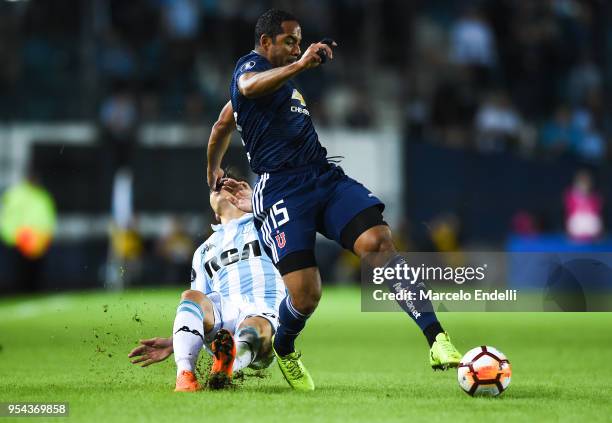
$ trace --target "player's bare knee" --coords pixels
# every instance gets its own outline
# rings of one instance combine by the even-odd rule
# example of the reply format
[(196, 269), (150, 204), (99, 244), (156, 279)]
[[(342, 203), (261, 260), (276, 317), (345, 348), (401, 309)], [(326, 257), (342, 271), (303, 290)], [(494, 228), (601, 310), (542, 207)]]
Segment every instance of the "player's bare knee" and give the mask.
[(308, 315), (312, 314), (316, 309), (321, 298), (321, 289), (317, 290), (313, 290), (296, 297), (292, 297), (291, 301), (296, 310), (303, 314)]
[(200, 291), (194, 290), (189, 289), (182, 292), (181, 296), (181, 300), (186, 300), (194, 302), (200, 306), (206, 315), (212, 313), (212, 306), (205, 294)]
[(293, 307), (299, 312), (306, 315), (311, 314), (316, 308), (321, 297), (321, 282), (320, 275), (317, 267), (311, 267), (290, 273), (282, 276), (288, 289)]
[(354, 250), (360, 257), (369, 253), (376, 253), (391, 252), (395, 251), (394, 245), (390, 230), (386, 227), (374, 228), (363, 233), (356, 241)]
[(201, 302), (205, 297), (205, 296), (202, 292), (195, 290), (193, 290), (189, 289), (182, 292), (181, 296), (181, 300), (188, 300), (193, 301), (197, 303)]
[(386, 236), (379, 237), (377, 241), (378, 245), (378, 247), (377, 252), (384, 253), (396, 252), (395, 251), (395, 246), (392, 239), (391, 235), (389, 233), (389, 236), (384, 235)]
[(249, 324), (239, 327), (236, 333), (236, 337), (240, 338), (251, 339), (257, 339), (261, 338), (260, 329), (256, 327), (257, 326), (250, 324)]

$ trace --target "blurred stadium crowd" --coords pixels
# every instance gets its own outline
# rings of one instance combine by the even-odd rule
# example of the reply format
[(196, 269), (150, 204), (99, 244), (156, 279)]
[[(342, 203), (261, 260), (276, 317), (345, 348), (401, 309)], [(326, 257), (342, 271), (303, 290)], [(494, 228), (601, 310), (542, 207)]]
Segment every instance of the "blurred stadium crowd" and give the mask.
[[(96, 121), (104, 145), (112, 146), (117, 168), (131, 164), (138, 128), (147, 123), (174, 122), (186, 126), (211, 125), (228, 97), (228, 80), (236, 60), (253, 47), (253, 25), (260, 13), (271, 7), (285, 8), (300, 18), (304, 33), (303, 46), (327, 36), (339, 41), (337, 60), (320, 73), (308, 72), (298, 78), (317, 128), (344, 128), (355, 131), (397, 128), (406, 146), (425, 145), (427, 154), (454, 159), (443, 151), (472, 151), (483, 163), (489, 155), (527, 161), (539, 169), (539, 163), (561, 163), (557, 173), (562, 174), (564, 160), (571, 160), (564, 178), (546, 186), (559, 203), (552, 207), (562, 220), (548, 227), (530, 206), (508, 211), (505, 234), (533, 235), (545, 231), (566, 231), (576, 239), (591, 241), (605, 235), (607, 191), (598, 193), (598, 184), (608, 172), (612, 158), (612, 109), (608, 96), (612, 79), (612, 4), (602, 0), (482, 1), (322, 0), (271, 1), (209, 0), (12, 0), (0, 0), (0, 123)], [(413, 230), (419, 211), (401, 220), (405, 248), (450, 250), (459, 249), (471, 227), (460, 207), (450, 208), (431, 201), (428, 208), (440, 210), (435, 216), (425, 216), (427, 232), (424, 239)], [(174, 279), (188, 263), (195, 236), (174, 220), (150, 249), (167, 260), (167, 279)], [(113, 237), (112, 244), (127, 257), (138, 256), (143, 248), (136, 233), (126, 232)], [(354, 268), (355, 263), (348, 257), (339, 258), (340, 267)], [(520, 190), (499, 185), (496, 190), (513, 189), (520, 199)], [(416, 195), (418, 190), (408, 188), (404, 195)], [(506, 170), (498, 167), (493, 171), (501, 176)]]
[(103, 123), (130, 126), (137, 121), (182, 120), (189, 122), (211, 122), (227, 97), (226, 79), (236, 59), (253, 46), (252, 26), (258, 15), (269, 6), (286, 6), (301, 18), (307, 43), (330, 35), (340, 41), (339, 65), (330, 68), (323, 85), (318, 77), (306, 76), (301, 80), (319, 125), (378, 126), (400, 118), (411, 138), (433, 140), (446, 146), (475, 148), (482, 151), (514, 150), (526, 153), (574, 154), (597, 163), (609, 157), (608, 142), (612, 133), (609, 105), (603, 95), (610, 72), (610, 5), (599, 0), (493, 1), (400, 1), (396, 0), (328, 1), (149, 0), (96, 0), (89, 2), (61, 0), (1, 2), (0, 25), (2, 35), (0, 83), (3, 93), (0, 110), (4, 119), (33, 120), (60, 120), (98, 117)]

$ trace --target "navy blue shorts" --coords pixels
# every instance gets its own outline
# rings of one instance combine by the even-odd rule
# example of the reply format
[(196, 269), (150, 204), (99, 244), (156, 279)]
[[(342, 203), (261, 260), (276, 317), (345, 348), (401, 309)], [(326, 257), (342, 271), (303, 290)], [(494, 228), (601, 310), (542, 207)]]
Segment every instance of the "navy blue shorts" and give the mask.
[(254, 188), (252, 201), (256, 228), (268, 254), (276, 264), (289, 254), (299, 251), (314, 250), (316, 232), (341, 244), (341, 234), (346, 225), (358, 214), (364, 210), (376, 206), (383, 210), (385, 205), (365, 187), (345, 174), (341, 167), (331, 163), (323, 163), (280, 172), (262, 174)]

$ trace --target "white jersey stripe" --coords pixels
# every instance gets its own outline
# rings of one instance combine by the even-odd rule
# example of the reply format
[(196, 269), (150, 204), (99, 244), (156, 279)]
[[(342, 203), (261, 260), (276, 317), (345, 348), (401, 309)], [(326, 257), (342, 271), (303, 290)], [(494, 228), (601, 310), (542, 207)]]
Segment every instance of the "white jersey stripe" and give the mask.
[[(227, 289), (230, 297), (233, 298), (240, 297), (241, 293), (240, 284), (240, 276), (238, 270), (237, 265), (233, 264), (225, 267), (227, 274)], [(237, 236), (239, 227), (236, 225), (224, 225), (223, 232), (224, 230), (223, 243), (223, 251), (227, 251), (233, 248), (237, 245)]]
[(262, 184), (258, 192), (258, 210), (256, 215), (262, 222), (265, 218), (265, 216), (264, 201), (263, 194), (267, 180), (269, 179), (269, 174), (265, 173), (262, 176)]
[(261, 177), (257, 185), (257, 189), (253, 196), (255, 203), (255, 207), (254, 211), (255, 217), (261, 220), (261, 215), (263, 207), (263, 199), (262, 194), (267, 178), (265, 172)]
[(252, 276), (253, 280), (253, 292), (252, 292), (254, 301), (258, 308), (265, 305), (265, 301), (264, 301), (267, 288), (265, 282), (264, 270), (262, 265), (261, 260), (249, 260), (249, 271)]
[(278, 261), (278, 255), (277, 253), (275, 244), (273, 239), (271, 235), (271, 230), (269, 224), (270, 223), (266, 220), (262, 226), (263, 231), (264, 235), (268, 241), (268, 244), (271, 250), (273, 257), (274, 262), (277, 263)]
[(259, 192), (263, 178), (263, 175), (259, 180), (256, 185), (252, 196), (253, 212), (255, 217), (258, 218), (259, 208), (259, 201), (258, 203)]
[(273, 262), (274, 260), (274, 256), (272, 248), (270, 244), (270, 240), (267, 234), (265, 226), (267, 222), (264, 221), (261, 227), (261, 232), (263, 239), (265, 243), (269, 249), (272, 256)]
[[(273, 254), (272, 248), (271, 248), (270, 244), (269, 239), (266, 234), (265, 229), (265, 221), (262, 225), (260, 230), (263, 238), (263, 240), (266, 245), (270, 251), (271, 254)], [(273, 259), (275, 258), (273, 257), (272, 257)]]

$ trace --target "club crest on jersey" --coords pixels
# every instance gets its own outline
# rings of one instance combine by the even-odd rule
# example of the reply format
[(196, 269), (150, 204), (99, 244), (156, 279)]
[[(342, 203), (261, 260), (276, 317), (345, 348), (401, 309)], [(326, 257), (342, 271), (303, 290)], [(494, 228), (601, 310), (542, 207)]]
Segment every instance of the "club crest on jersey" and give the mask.
[(255, 62), (253, 61), (249, 61), (243, 65), (243, 70), (246, 71), (251, 69), (255, 66)]
[(285, 233), (283, 232), (278, 233), (280, 234), (275, 235), (275, 237), (278, 248), (282, 248), (281, 249), (285, 247), (286, 243)]

